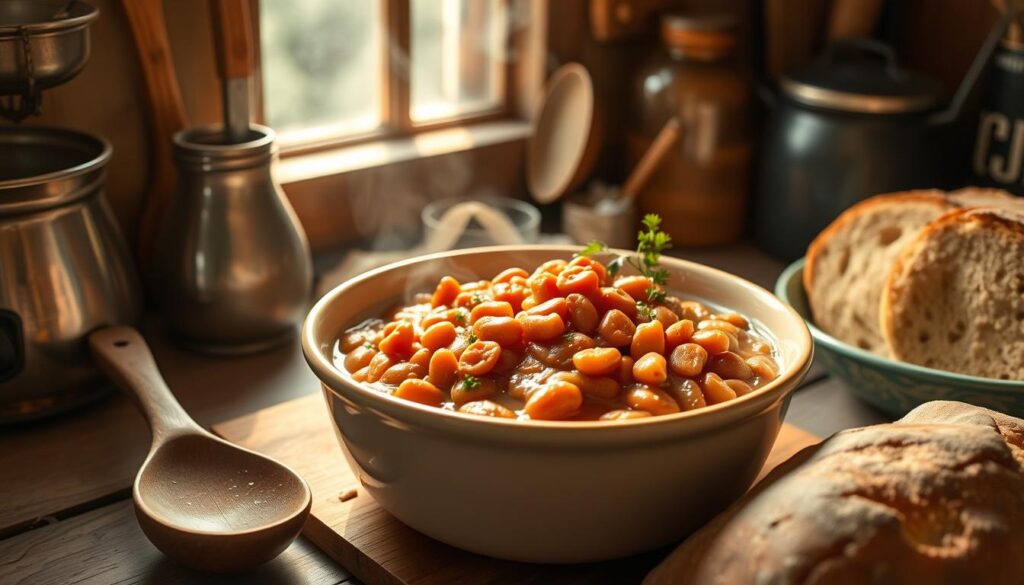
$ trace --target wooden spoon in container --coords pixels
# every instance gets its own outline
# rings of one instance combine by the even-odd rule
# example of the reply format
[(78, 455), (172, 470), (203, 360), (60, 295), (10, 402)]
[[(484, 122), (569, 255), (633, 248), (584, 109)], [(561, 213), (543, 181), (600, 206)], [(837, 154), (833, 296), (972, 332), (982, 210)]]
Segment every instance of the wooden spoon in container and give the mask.
[(625, 181), (621, 191), (622, 197), (627, 200), (633, 200), (648, 182), (672, 147), (676, 144), (680, 136), (680, 121), (677, 116), (673, 116), (667, 121)]
[(162, 378), (145, 341), (134, 328), (117, 326), (98, 330), (90, 335), (89, 342), (96, 363), (116, 385), (134, 397), (149, 423), (152, 433), (151, 449), (136, 478), (133, 488), (133, 499), (139, 524), (150, 541), (166, 555), (189, 567), (209, 572), (231, 572), (249, 569), (276, 557), (297, 537), (311, 508), (311, 492), (305, 481), (289, 468), (267, 457), (232, 444), (209, 433), (192, 420), (175, 399)]
[(254, 66), (252, 28), (249, 11), (250, 0), (211, 0), (210, 4), (218, 73), (223, 85), (223, 106), (225, 137), (229, 144), (238, 144), (252, 140), (249, 129), (250, 117), (249, 88)]

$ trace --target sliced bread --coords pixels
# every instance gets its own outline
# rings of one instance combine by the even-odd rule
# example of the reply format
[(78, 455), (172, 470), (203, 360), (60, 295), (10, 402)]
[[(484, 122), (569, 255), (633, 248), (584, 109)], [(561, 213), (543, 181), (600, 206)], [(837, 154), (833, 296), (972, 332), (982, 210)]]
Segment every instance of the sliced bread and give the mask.
[(887, 279), (880, 304), (881, 328), (888, 351), (894, 358), (921, 365), (983, 377), (1024, 380), (1024, 256), (1024, 215), (1008, 209), (976, 208), (949, 212), (923, 229), (901, 252)]
[(949, 193), (948, 197), (954, 205), (962, 208), (981, 207), (994, 207), (1020, 211), (1024, 211), (1024, 198), (1014, 196), (1004, 190), (999, 189), (976, 187), (967, 187)]
[(893, 261), (905, 244), (916, 236), (925, 225), (955, 206), (941, 190), (922, 190), (875, 196), (853, 206), (842, 214), (812, 242), (808, 250), (804, 274), (804, 284), (813, 318), (819, 328), (845, 342), (882, 355), (886, 355), (886, 347), (879, 330), (879, 300), (884, 283)]

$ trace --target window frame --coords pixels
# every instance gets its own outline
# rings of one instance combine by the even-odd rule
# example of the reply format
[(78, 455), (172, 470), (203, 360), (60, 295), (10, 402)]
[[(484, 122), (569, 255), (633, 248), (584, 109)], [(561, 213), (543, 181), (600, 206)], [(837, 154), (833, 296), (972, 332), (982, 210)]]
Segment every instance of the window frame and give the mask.
[[(521, 92), (518, 92), (520, 60), (506, 58), (502, 65), (501, 102), (497, 107), (470, 112), (450, 118), (418, 123), (413, 122), (411, 114), (411, 85), (409, 75), (400, 74), (395, 62), (396, 52), (409, 58), (411, 46), (411, 0), (381, 0), (380, 6), (384, 40), (378, 50), (382, 52), (381, 59), (382, 124), (377, 128), (367, 132), (333, 136), (320, 139), (280, 145), (280, 157), (285, 158), (321, 152), (378, 141), (413, 137), (420, 133), (517, 118), (520, 106), (517, 102)], [(518, 4), (525, 4), (531, 9), (531, 0), (498, 0), (499, 6), (506, 13), (505, 55), (511, 55), (524, 42), (527, 27), (513, 28), (513, 16)], [(259, 18), (254, 18), (256, 78), (253, 88), (253, 100), (258, 121), (263, 122), (265, 117), (261, 61), (262, 45), (259, 28)], [(253, 14), (259, 15), (259, 0), (251, 0)]]

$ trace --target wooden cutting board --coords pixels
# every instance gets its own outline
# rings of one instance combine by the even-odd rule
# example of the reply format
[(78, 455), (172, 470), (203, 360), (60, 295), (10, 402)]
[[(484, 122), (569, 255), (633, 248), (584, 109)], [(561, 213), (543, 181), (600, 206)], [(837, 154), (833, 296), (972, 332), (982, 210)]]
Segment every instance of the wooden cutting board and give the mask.
[[(275, 458), (290, 466), (307, 480), (313, 492), (312, 513), (302, 533), (335, 560), (367, 584), (533, 583), (556, 584), (607, 582), (636, 583), (671, 550), (665, 549), (631, 558), (594, 564), (563, 566), (525, 564), (498, 560), (459, 550), (417, 533), (389, 515), (362, 490), (345, 460), (332, 428), (322, 396), (316, 393), (213, 426), (214, 432), (228, 440)], [(816, 443), (821, 439), (792, 426), (785, 424), (759, 478), (803, 447)]]

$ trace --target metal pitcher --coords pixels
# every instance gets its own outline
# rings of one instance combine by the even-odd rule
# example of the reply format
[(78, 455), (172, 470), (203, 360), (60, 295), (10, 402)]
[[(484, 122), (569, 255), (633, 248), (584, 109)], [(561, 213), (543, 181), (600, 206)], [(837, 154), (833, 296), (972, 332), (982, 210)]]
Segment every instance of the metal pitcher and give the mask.
[(174, 136), (174, 154), (178, 172), (178, 195), (166, 215), (157, 246), (154, 284), (169, 329), (185, 346), (211, 353), (248, 353), (268, 348), (291, 337), (306, 310), (312, 285), (312, 267), (308, 242), (292, 208), (271, 175), (271, 163), (276, 154), (273, 129), (252, 124), (248, 142), (226, 145), (222, 128), (190, 128)]

